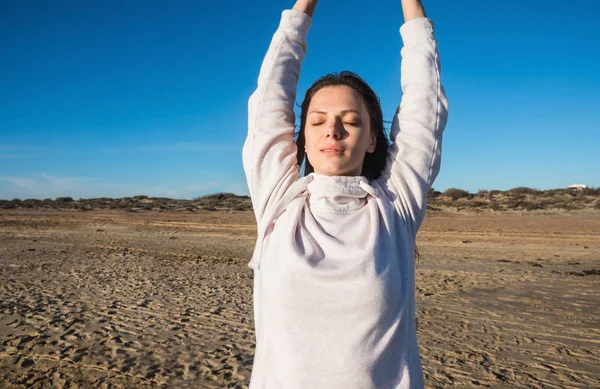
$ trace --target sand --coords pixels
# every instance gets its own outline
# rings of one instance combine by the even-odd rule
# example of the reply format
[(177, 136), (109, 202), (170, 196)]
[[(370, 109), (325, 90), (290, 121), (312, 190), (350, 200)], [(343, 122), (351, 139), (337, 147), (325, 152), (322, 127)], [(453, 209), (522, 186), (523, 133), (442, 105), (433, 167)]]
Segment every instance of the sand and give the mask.
[[(195, 213), (98, 211), (4, 210), (0, 212), (0, 388), (247, 388), (253, 361), (252, 271), (246, 267), (256, 237), (252, 212), (199, 212)], [(467, 214), (447, 211), (429, 213), (417, 240), (421, 254), (417, 272), (418, 331), (427, 387), (434, 388), (600, 388), (600, 214), (565, 214), (517, 213)]]

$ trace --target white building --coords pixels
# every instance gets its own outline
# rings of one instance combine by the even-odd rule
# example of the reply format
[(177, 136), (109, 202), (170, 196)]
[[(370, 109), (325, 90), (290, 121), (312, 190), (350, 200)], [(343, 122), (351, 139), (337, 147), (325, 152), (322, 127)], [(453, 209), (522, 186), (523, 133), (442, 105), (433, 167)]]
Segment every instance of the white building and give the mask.
[(588, 186), (583, 184), (573, 184), (568, 186), (568, 189), (574, 190), (581, 191), (588, 188)]

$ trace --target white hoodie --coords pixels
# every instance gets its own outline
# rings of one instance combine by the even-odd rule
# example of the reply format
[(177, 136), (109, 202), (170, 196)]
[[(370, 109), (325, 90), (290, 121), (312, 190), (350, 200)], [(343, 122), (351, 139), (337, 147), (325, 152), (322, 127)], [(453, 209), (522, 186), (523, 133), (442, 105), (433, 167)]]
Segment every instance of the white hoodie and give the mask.
[(385, 169), (380, 178), (369, 182), (365, 177), (329, 176), (314, 174), (300, 178), (294, 141), (295, 119), (293, 110), (301, 64), (306, 52), (306, 39), (312, 19), (302, 12), (287, 10), (283, 14), (261, 68), (257, 88), (250, 98), (248, 135), (243, 151), (243, 162), (258, 226), (257, 244), (249, 266), (254, 269), (254, 309), (256, 332), (256, 348), (250, 389), (284, 389), (293, 388), (363, 389), (423, 388), (423, 374), (416, 337), (414, 255), (416, 234), (425, 214), (427, 191), (439, 171), (442, 133), (447, 119), (447, 100), (440, 82), (440, 66), (432, 22), (425, 18), (412, 19), (399, 29), (403, 40), (401, 75), (403, 98), (392, 124), (391, 135), (393, 143), (389, 150)]

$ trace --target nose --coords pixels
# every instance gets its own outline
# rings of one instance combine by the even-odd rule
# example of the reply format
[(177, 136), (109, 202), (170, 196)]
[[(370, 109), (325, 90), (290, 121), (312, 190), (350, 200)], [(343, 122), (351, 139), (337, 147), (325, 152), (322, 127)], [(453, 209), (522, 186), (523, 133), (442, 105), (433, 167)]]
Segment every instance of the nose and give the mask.
[(342, 138), (344, 129), (343, 124), (340, 118), (335, 118), (335, 120), (328, 123), (327, 132), (326, 134), (327, 138), (332, 138), (338, 140)]

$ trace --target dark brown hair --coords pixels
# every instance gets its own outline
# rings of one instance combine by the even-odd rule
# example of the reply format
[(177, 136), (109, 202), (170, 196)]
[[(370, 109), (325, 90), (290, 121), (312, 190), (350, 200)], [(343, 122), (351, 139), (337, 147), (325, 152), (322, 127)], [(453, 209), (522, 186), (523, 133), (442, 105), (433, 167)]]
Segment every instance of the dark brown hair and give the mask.
[(375, 93), (361, 77), (354, 73), (349, 71), (344, 71), (337, 73), (330, 73), (320, 78), (307, 90), (304, 100), (301, 105), (300, 129), (296, 135), (297, 153), (297, 159), (298, 163), (301, 167), (301, 174), (305, 176), (313, 172), (314, 168), (309, 162), (304, 149), (305, 145), (305, 136), (304, 132), (308, 110), (311, 101), (316, 92), (325, 87), (334, 86), (348, 86), (355, 90), (362, 98), (369, 114), (371, 132), (377, 134), (376, 141), (376, 147), (374, 153), (365, 153), (365, 157), (361, 175), (366, 177), (369, 180), (379, 178), (385, 166), (387, 155), (387, 151), (390, 143), (385, 133), (382, 111), (379, 99)]

